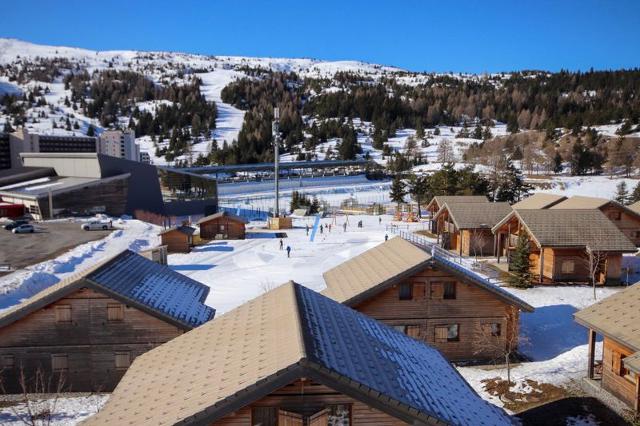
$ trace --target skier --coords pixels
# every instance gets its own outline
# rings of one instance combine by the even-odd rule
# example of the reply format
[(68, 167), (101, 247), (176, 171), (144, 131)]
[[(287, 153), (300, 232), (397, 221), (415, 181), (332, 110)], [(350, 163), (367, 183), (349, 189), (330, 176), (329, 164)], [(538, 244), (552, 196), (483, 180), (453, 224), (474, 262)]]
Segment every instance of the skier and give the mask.
[(347, 223), (345, 221), (343, 224), (343, 232), (346, 232), (347, 227)]
[(321, 224), (319, 228), (320, 232), (320, 234), (323, 234), (323, 225)]
[(382, 219), (383, 218), (379, 217), (379, 225), (381, 225)]
[(388, 241), (388, 234), (385, 234), (385, 242)]
[(283, 241), (284, 240), (280, 239), (279, 246), (280, 250), (283, 250)]
[(286, 249), (287, 253), (287, 257), (290, 258), (291, 247), (289, 246), (287, 246)]
[(308, 236), (309, 234), (309, 228), (308, 224), (305, 224), (306, 235)]

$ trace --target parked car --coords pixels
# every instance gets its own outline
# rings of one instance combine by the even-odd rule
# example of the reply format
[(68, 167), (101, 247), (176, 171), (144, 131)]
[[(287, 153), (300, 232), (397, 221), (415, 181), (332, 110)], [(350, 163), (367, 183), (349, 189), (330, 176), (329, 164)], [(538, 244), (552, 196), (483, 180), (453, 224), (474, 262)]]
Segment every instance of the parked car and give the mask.
[(22, 224), (12, 229), (13, 234), (28, 233), (33, 233), (35, 229), (33, 225), (29, 224)]
[(95, 230), (106, 230), (110, 228), (109, 223), (98, 221), (90, 221), (90, 222), (82, 224), (81, 229), (86, 231)]
[(5, 225), (4, 228), (6, 230), (12, 230), (17, 227), (24, 224), (28, 224), (28, 220), (20, 219), (18, 220), (14, 220)]

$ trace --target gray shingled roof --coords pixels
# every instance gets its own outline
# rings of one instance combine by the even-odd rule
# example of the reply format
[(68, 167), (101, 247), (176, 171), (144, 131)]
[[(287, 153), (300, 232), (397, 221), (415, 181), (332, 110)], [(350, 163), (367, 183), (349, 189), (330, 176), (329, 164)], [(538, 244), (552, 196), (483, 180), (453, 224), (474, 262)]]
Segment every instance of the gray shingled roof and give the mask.
[(499, 202), (491, 203), (476, 204), (472, 203), (468, 204), (449, 203), (445, 203), (434, 217), (434, 219), (444, 213), (444, 211), (448, 211), (452, 221), (457, 229), (490, 229), (504, 218), (512, 211), (512, 207), (506, 202)]
[(440, 196), (434, 196), (427, 205), (426, 208), (429, 209), (434, 203), (438, 209), (442, 207), (445, 203), (488, 203), (489, 201), (486, 196), (482, 195), (478, 196), (468, 195), (444, 195)]
[(638, 214), (640, 214), (640, 201), (638, 201), (634, 203), (626, 207), (631, 210)]
[(224, 211), (220, 211), (220, 212), (210, 215), (204, 217), (200, 219), (195, 223), (199, 225), (206, 222), (224, 217), (228, 218), (229, 220), (236, 221), (244, 223), (248, 223), (249, 222), (245, 219), (241, 217), (230, 214), (228, 212)]
[(574, 316), (577, 322), (619, 342), (637, 352), (624, 360), (628, 367), (640, 372), (640, 282), (605, 299), (577, 312)]
[(181, 225), (181, 226), (174, 227), (166, 229), (161, 231), (158, 235), (162, 235), (170, 232), (177, 231), (186, 235), (192, 235), (195, 231), (196, 229), (190, 226), (185, 225)]
[(551, 207), (551, 209), (597, 209), (611, 202), (611, 200), (602, 198), (583, 196), (573, 196)]
[(517, 203), (513, 204), (513, 209), (544, 209), (549, 208), (567, 199), (568, 197), (554, 194), (542, 193), (535, 193)]
[(598, 209), (566, 210), (542, 209), (544, 210), (515, 210), (493, 228), (494, 232), (511, 218), (516, 215), (539, 246), (550, 247), (589, 247), (596, 250), (604, 251), (635, 252), (637, 247)]

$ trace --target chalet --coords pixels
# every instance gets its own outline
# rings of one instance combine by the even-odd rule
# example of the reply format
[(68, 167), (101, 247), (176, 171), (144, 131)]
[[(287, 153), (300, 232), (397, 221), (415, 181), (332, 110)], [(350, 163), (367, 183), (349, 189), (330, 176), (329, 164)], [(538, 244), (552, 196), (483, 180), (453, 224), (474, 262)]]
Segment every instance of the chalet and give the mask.
[(413, 337), (437, 348), (450, 360), (494, 359), (500, 354), (517, 347), (519, 311), (533, 312), (533, 308), (510, 293), (474, 275), (466, 274), (453, 264), (437, 256), (433, 256), (403, 239), (395, 237), (357, 256), (326, 272), (324, 278), (327, 286), (323, 294), (360, 312), (400, 330)]
[(436, 224), (438, 238), (442, 240), (442, 247), (449, 250), (454, 250), (461, 255), (470, 256), (482, 256), (491, 255), (494, 251), (494, 237), (490, 229), (512, 211), (511, 205), (505, 202), (475, 204), (450, 203), (446, 202), (435, 215), (433, 220)]
[(190, 226), (182, 225), (183, 226), (174, 227), (163, 230), (159, 234), (161, 238), (161, 244), (167, 246), (167, 251), (170, 253), (189, 253), (193, 244), (193, 235), (196, 229)]
[(575, 210), (557, 210), (552, 208), (543, 210), (515, 210), (492, 228), (496, 241), (496, 254), (499, 263), (501, 257), (506, 256), (509, 261), (520, 233), (525, 232), (530, 240), (530, 259), (531, 271), (538, 283), (549, 283), (570, 282), (583, 283), (591, 281), (591, 262), (598, 263), (594, 278), (601, 284), (620, 284), (622, 269), (622, 253), (634, 253), (637, 247), (598, 209)]
[(512, 209), (545, 209), (550, 208), (555, 205), (567, 199), (568, 197), (554, 194), (540, 193), (534, 193), (526, 198), (512, 205)]
[(218, 239), (245, 239), (245, 226), (247, 222), (244, 218), (232, 215), (224, 211), (222, 211), (217, 213), (204, 217), (196, 222), (200, 227), (200, 237), (207, 240)]
[(618, 229), (624, 233), (637, 247), (640, 247), (640, 212), (623, 205), (615, 201), (602, 198), (579, 196), (574, 196), (551, 207), (551, 209), (560, 210), (591, 209), (597, 209), (604, 213), (606, 217), (614, 223)]
[(315, 426), (342, 425), (511, 425), (511, 420), (504, 411), (481, 399), (438, 351), (304, 287), (290, 282), (258, 297), (190, 332), (147, 353), (136, 360), (101, 411), (86, 421), (87, 426), (110, 425), (243, 425)]
[[(490, 203), (486, 196), (464, 196), (434, 196), (428, 204), (427, 203), (426, 209), (428, 212), (430, 218), (433, 218), (437, 212), (441, 209), (444, 204), (448, 202), (451, 203)], [(432, 219), (431, 224), (431, 232), (437, 233), (436, 224)]]
[(112, 391), (131, 363), (137, 356), (190, 330), (213, 318), (215, 311), (203, 303), (209, 292), (208, 287), (155, 262), (127, 250), (89, 269), (68, 278), (40, 292), (16, 306), (0, 314), (0, 378), (7, 393), (20, 393), (24, 391), (20, 377), (23, 373), (26, 378), (27, 391), (32, 391), (33, 379), (39, 375), (57, 391), (57, 384), (62, 384), (65, 391)]
[[(575, 320), (589, 329), (588, 338), (588, 380), (600, 380), (601, 388), (616, 396), (638, 414), (640, 414), (640, 330), (638, 326), (640, 322), (640, 284), (636, 284), (576, 313)], [(603, 337), (603, 350), (600, 359), (596, 362), (596, 338), (598, 333)]]

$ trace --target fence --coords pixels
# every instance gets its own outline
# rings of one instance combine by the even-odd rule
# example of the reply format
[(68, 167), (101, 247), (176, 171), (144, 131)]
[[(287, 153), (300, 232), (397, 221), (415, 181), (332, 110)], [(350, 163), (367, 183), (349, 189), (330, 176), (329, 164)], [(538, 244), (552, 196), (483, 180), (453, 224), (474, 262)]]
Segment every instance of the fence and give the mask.
[(433, 258), (444, 263), (475, 280), (481, 280), (493, 286), (498, 280), (496, 271), (473, 259), (464, 257), (450, 252), (442, 248), (432, 241), (425, 237), (408, 230), (401, 230), (395, 225), (389, 225), (387, 230), (410, 242), (420, 248), (431, 253)]

